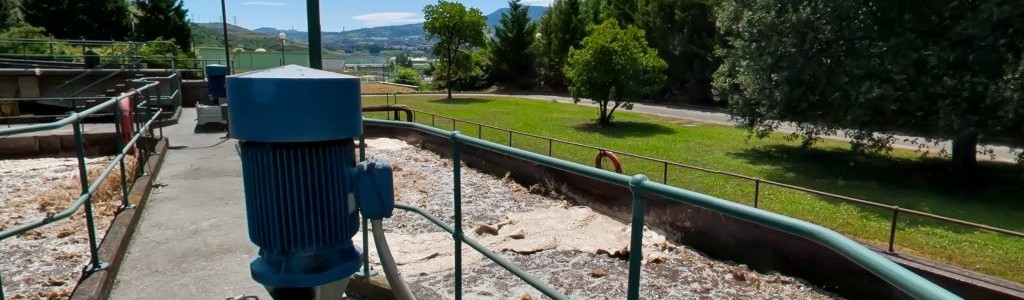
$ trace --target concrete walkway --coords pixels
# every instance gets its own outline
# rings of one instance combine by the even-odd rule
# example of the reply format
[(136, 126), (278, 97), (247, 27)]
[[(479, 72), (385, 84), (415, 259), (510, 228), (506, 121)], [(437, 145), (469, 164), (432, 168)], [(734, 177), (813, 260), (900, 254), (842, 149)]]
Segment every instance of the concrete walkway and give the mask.
[(155, 190), (149, 199), (118, 275), (110, 299), (224, 299), (240, 295), (253, 295), (263, 299), (269, 299), (264, 290), (251, 279), (248, 265), (257, 248), (248, 240), (243, 196), (240, 161), (235, 149), (236, 141), (224, 139), (225, 133), (193, 134), (196, 114), (195, 109), (187, 108), (182, 110), (179, 124), (165, 128), (164, 133), (170, 140), (171, 147), (156, 182), (167, 185)]

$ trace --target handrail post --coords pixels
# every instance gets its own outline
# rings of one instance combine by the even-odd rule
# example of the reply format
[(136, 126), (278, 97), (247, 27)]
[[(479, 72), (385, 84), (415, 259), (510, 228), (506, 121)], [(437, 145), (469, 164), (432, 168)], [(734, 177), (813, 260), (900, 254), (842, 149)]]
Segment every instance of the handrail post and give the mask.
[(172, 87), (174, 95), (175, 95), (173, 101), (172, 108), (173, 108), (171, 113), (173, 114), (179, 111), (181, 107), (182, 92), (181, 89), (181, 82), (182, 78), (179, 76), (175, 76), (172, 80)]
[(121, 126), (122, 112), (120, 108), (120, 99), (118, 104), (114, 109), (115, 113), (114, 124), (117, 149), (117, 155), (121, 157), (119, 161), (120, 170), (122, 203), (121, 209), (123, 210), (133, 207), (128, 199), (126, 171), (124, 161), (125, 157), (123, 156), (124, 152), (125, 143)]
[[(159, 82), (158, 84), (152, 87), (156, 90), (156, 107), (162, 107), (162, 93)], [(151, 119), (160, 119), (160, 115), (152, 115), (147, 119), (147, 123)], [(155, 123), (149, 126), (150, 137), (154, 137), (153, 132), (153, 127)], [(163, 137), (163, 126), (159, 126), (159, 133), (161, 140)], [(152, 106), (147, 108), (152, 109)]]
[(478, 139), (482, 139), (482, 124), (478, 124), (480, 123), (476, 124), (478, 125)]
[(452, 144), (453, 180), (454, 218), (454, 231), (453, 238), (455, 242), (454, 261), (455, 259), (455, 286), (455, 299), (460, 300), (462, 297), (462, 253), (463, 235), (461, 197), (461, 150), (460, 133), (457, 131), (453, 131), (450, 136)]
[(108, 265), (100, 260), (98, 250), (98, 245), (92, 207), (92, 198), (89, 192), (89, 183), (87, 167), (85, 160), (84, 138), (81, 126), (83, 125), (79, 119), (73, 125), (76, 142), (76, 148), (80, 180), (82, 187), (82, 191), (81, 195), (85, 195), (88, 199), (84, 202), (89, 242), (89, 247), (91, 255), (91, 265), (88, 271), (93, 272), (103, 270)]
[(553, 140), (549, 138), (548, 139), (548, 155), (549, 157), (553, 157), (552, 152), (553, 154)]
[(512, 147), (512, 136), (513, 134), (511, 130), (508, 130), (508, 143), (509, 147)]
[(753, 207), (758, 208), (759, 198), (759, 192), (760, 184), (761, 180), (758, 178), (759, 179), (755, 179), (755, 186), (753, 203)]
[(628, 276), (627, 299), (634, 300), (639, 299), (639, 294), (641, 269), (641, 265), (643, 256), (642, 249), (643, 230), (645, 221), (644, 222), (645, 203), (643, 185), (648, 179), (645, 175), (639, 174), (632, 177), (629, 183), (629, 187), (633, 197), (632, 204), (632, 212), (629, 257), (629, 271)]
[[(362, 274), (356, 274), (366, 278), (374, 275), (370, 267), (369, 258), (368, 234), (369, 230), (368, 218), (360, 214), (362, 224), (361, 231), (363, 247), (362, 260), (363, 263)], [(358, 153), (360, 162), (365, 161), (365, 135), (359, 135), (359, 144)]]
[[(56, 55), (54, 46), (53, 41), (53, 37), (51, 36), (48, 41), (50, 55), (50, 59), (53, 61), (56, 61)], [(2, 294), (0, 294), (0, 299), (2, 299)]]
[(667, 178), (668, 180), (668, 165), (669, 167), (668, 161), (663, 161), (663, 183), (667, 185), (668, 185)]
[(0, 276), (0, 300), (2, 300), (6, 299), (5, 295), (4, 294), (2, 282), (2, 276)]
[(898, 216), (900, 209), (898, 206), (892, 206), (892, 214), (890, 232), (888, 247), (888, 252), (894, 253), (894, 245)]

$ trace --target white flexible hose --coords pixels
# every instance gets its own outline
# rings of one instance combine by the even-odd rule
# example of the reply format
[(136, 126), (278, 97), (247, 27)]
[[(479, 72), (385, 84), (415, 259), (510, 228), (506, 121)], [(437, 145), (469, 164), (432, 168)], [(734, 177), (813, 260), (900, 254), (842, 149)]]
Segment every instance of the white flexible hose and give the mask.
[(385, 237), (381, 219), (371, 220), (372, 226), (372, 232), (377, 251), (383, 268), (389, 284), (396, 299), (403, 300), (414, 300), (416, 299), (409, 288), (405, 283), (398, 271), (396, 263), (391, 253)]

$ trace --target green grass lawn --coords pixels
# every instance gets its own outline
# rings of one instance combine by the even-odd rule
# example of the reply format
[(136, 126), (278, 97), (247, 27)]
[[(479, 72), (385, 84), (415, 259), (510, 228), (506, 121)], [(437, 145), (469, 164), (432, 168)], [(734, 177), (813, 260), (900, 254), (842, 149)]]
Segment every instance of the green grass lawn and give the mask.
[[(603, 128), (594, 124), (598, 109), (586, 106), (510, 98), (463, 99), (447, 100), (437, 97), (403, 96), (398, 102), (416, 109), (450, 117), (555, 138), (761, 178), (1018, 231), (1024, 230), (1024, 168), (1004, 163), (982, 163), (983, 184), (960, 184), (948, 177), (947, 160), (926, 157), (912, 151), (896, 150), (888, 156), (850, 154), (847, 142), (826, 140), (809, 149), (801, 149), (797, 141), (788, 141), (780, 134), (761, 140), (749, 137), (745, 129), (653, 117), (624, 111), (616, 112), (614, 125)], [(920, 255), (990, 275), (1024, 283), (1024, 239), (952, 225), (901, 213), (896, 236), (896, 251)], [(792, 190), (762, 185), (759, 201), (760, 208), (816, 223), (884, 249), (888, 241), (891, 211), (848, 204)], [(750, 205), (753, 201), (754, 184), (747, 180), (679, 168), (670, 168), (667, 182), (671, 185)], [(625, 174), (643, 173), (659, 182), (663, 177), (661, 164), (621, 156)], [(555, 157), (590, 165), (597, 153), (593, 150), (555, 143), (552, 150)], [(456, 128), (465, 134), (507, 144), (508, 133), (460, 123)], [(547, 155), (548, 141), (515, 134), (512, 146)], [(383, 97), (364, 97), (365, 105), (385, 104)], [(436, 127), (451, 130), (451, 120), (435, 119)], [(417, 122), (431, 124), (429, 116), (419, 116)], [(383, 113), (366, 115), (383, 119)]]

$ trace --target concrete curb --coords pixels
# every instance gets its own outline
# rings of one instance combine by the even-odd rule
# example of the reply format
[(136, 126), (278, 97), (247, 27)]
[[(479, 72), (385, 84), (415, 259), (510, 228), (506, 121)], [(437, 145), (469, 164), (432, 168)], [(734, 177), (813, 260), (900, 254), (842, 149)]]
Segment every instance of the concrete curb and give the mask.
[(105, 270), (88, 275), (80, 281), (69, 299), (76, 300), (84, 300), (107, 299), (114, 284), (119, 267), (125, 256), (132, 236), (141, 218), (142, 212), (153, 188), (153, 183), (159, 172), (168, 147), (168, 140), (164, 138), (156, 142), (156, 153), (146, 163), (144, 167), (146, 174), (137, 179), (128, 197), (130, 202), (137, 204), (132, 208), (126, 209), (117, 214), (100, 245), (99, 254), (101, 260), (110, 264)]

